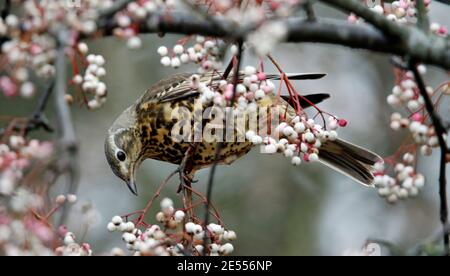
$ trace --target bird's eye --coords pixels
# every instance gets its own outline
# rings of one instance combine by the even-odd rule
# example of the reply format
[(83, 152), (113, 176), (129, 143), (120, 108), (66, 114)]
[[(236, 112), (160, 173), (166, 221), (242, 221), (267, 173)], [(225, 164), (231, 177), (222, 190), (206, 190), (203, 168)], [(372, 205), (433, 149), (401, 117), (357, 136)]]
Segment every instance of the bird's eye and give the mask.
[(116, 153), (116, 155), (117, 159), (122, 162), (126, 160), (126, 156), (125, 152), (124, 152), (120, 150)]

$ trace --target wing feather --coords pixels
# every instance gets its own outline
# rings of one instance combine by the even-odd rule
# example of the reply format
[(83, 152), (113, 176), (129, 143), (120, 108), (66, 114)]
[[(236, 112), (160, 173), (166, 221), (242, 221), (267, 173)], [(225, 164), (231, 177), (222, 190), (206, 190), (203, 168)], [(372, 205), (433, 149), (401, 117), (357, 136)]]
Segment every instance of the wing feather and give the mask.
[[(200, 94), (197, 90), (193, 90), (190, 86), (190, 77), (194, 74), (190, 73), (179, 73), (171, 76), (158, 82), (148, 89), (138, 101), (137, 104), (150, 102), (161, 103), (182, 100), (192, 97), (196, 97)], [(321, 78), (325, 76), (325, 74), (315, 73), (296, 73), (294, 74), (288, 74), (288, 78), (294, 80), (306, 80), (308, 79), (312, 80)], [(222, 76), (222, 72), (213, 71), (205, 74), (201, 75), (200, 80), (202, 82), (210, 82), (214, 84), (223, 78)], [(274, 80), (280, 80), (280, 74), (268, 74), (266, 78)], [(239, 82), (243, 82), (244, 74), (240, 72), (239, 78)], [(232, 80), (232, 72), (228, 78)]]

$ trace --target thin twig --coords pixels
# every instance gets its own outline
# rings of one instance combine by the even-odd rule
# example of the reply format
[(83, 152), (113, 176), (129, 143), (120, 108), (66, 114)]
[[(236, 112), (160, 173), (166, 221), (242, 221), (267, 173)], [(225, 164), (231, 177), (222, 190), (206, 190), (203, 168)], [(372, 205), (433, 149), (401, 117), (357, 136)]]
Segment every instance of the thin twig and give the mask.
[(312, 0), (305, 0), (305, 4), (304, 2), (303, 7), (305, 11), (307, 18), (308, 21), (316, 21), (317, 19), (314, 11), (313, 4), (311, 1)]
[(25, 136), (28, 132), (42, 128), (48, 132), (53, 132), (53, 128), (48, 124), (46, 119), (44, 115), (44, 112), (46, 108), (50, 98), (52, 92), (54, 88), (55, 82), (56, 81), (52, 80), (45, 91), (39, 99), (36, 107), (31, 118), (28, 123), (25, 130)]
[(183, 199), (184, 207), (187, 213), (187, 219), (193, 219), (194, 215), (193, 209), (188, 207), (192, 206), (192, 201), (193, 201), (191, 188), (192, 182), (195, 172), (188, 168), (188, 163), (191, 159), (192, 155), (195, 153), (196, 145), (190, 145), (179, 167), (178, 171), (179, 173), (181, 190), (183, 191)]
[[(26, 136), (29, 132), (41, 129), (41, 128), (48, 132), (52, 132), (54, 131), (47, 121), (45, 117), (44, 112), (46, 108), (52, 92), (54, 85), (54, 81), (51, 82), (45, 91), (42, 95), (38, 100), (37, 104), (33, 113), (28, 119), (24, 120), (15, 120), (11, 121), (11, 125), (9, 129), (15, 132), (18, 132)], [(0, 130), (0, 138), (6, 131), (6, 129), (2, 128)], [(25, 121), (24, 123), (18, 122), (20, 121)]]
[(416, 0), (416, 5), (418, 22), (417, 23), (419, 28), (423, 31), (427, 33), (428, 33), (430, 28), (430, 24), (428, 14), (427, 8), (426, 8), (424, 0)]
[[(63, 30), (58, 33), (58, 48), (56, 62), (56, 77), (54, 98), (57, 122), (57, 128), (59, 137), (59, 144), (61, 152), (60, 168), (61, 172), (65, 172), (67, 176), (67, 194), (75, 194), (78, 188), (79, 178), (78, 147), (71, 112), (65, 98), (67, 85), (67, 74), (65, 50), (68, 33)], [(69, 204), (64, 205), (60, 219), (60, 224), (63, 223), (69, 210)]]
[(412, 247), (408, 254), (412, 256), (418, 256), (422, 254), (424, 248), (431, 244), (435, 244), (439, 243), (442, 239), (443, 236), (448, 235), (450, 234), (450, 226), (448, 223), (447, 226), (442, 229), (440, 229), (434, 233), (429, 237), (428, 237), (423, 240), (419, 241), (416, 245)]
[[(446, 165), (447, 161), (446, 158), (449, 151), (447, 144), (444, 137), (446, 135), (446, 131), (441, 119), (439, 115), (436, 111), (432, 101), (427, 93), (426, 86), (417, 68), (417, 63), (410, 61), (410, 68), (413, 73), (419, 89), (419, 91), (424, 100), (426, 109), (430, 117), (436, 133), (438, 139), (441, 152), (440, 162), (439, 183), (440, 207), (440, 219), (444, 229), (446, 229), (448, 222), (448, 211), (446, 179)], [(450, 255), (450, 241), (448, 233), (444, 232), (444, 237), (443, 235), (444, 245), (444, 249), (445, 255)]]
[(11, 0), (5, 0), (3, 7), (2, 11), (1, 9), (1, 13), (0, 17), (1, 16), (4, 21), (9, 14), (10, 14), (11, 6)]
[[(220, 159), (220, 154), (223, 147), (223, 142), (216, 142), (216, 148), (214, 162), (211, 168), (208, 180), (206, 197), (207, 201), (205, 205), (205, 215), (204, 222), (206, 227), (208, 226), (210, 218), (210, 210), (212, 195), (212, 191), (214, 182), (214, 178), (217, 166)], [(240, 68), (242, 61), (243, 41), (241, 39), (238, 43), (237, 63), (233, 75), (233, 95), (230, 102), (230, 106), (233, 107), (235, 102), (236, 89), (239, 79), (239, 74)], [(204, 254), (207, 251), (208, 243), (207, 235), (205, 235), (204, 242)], [(233, 115), (230, 111), (227, 116)], [(227, 118), (227, 121), (230, 121), (229, 118)]]
[(439, 2), (443, 4), (450, 5), (450, 0), (436, 0), (434, 1)]

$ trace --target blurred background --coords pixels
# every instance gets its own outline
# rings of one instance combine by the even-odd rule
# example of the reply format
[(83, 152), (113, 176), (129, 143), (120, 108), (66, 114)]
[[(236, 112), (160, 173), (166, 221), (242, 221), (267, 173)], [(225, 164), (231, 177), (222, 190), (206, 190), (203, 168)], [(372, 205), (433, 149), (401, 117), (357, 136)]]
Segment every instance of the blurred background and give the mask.
[[(260, 154), (256, 149), (232, 165), (219, 167), (213, 192), (213, 202), (220, 211), (226, 227), (237, 232), (238, 238), (234, 243), (236, 255), (341, 255), (350, 249), (360, 250), (368, 238), (375, 238), (392, 242), (401, 248), (410, 248), (439, 229), (438, 203), (438, 154), (420, 160), (420, 170), (427, 176), (427, 185), (418, 198), (402, 201), (395, 205), (390, 205), (377, 195), (376, 190), (364, 187), (341, 175), (319, 164), (310, 164), (293, 167), (284, 156)], [(70, 229), (90, 243), (96, 255), (105, 253), (115, 246), (123, 246), (119, 233), (107, 233), (106, 226), (113, 215), (122, 215), (142, 208), (153, 194), (162, 180), (174, 170), (175, 166), (152, 160), (145, 160), (138, 173), (139, 197), (133, 196), (122, 181), (115, 177), (110, 170), (104, 157), (103, 146), (106, 131), (118, 115), (138, 98), (147, 88), (160, 79), (177, 72), (194, 70), (185, 66), (177, 70), (161, 67), (156, 49), (161, 45), (173, 45), (181, 36), (167, 35), (163, 38), (153, 35), (145, 35), (143, 39), (143, 47), (136, 51), (128, 50), (125, 42), (110, 38), (89, 42), (90, 52), (103, 55), (107, 59), (106, 69), (108, 73), (105, 79), (109, 89), (108, 103), (101, 109), (93, 113), (74, 105), (72, 109), (80, 146), (81, 180), (78, 195), (80, 202), (75, 206), (68, 225)], [(330, 93), (333, 97), (321, 105), (323, 109), (349, 121), (349, 125), (338, 133), (341, 137), (373, 150), (383, 156), (389, 156), (396, 151), (407, 133), (394, 133), (389, 127), (389, 118), (392, 111), (385, 101), (393, 86), (393, 70), (386, 56), (334, 46), (309, 44), (282, 44), (272, 54), (287, 72), (326, 72), (328, 76), (322, 80), (296, 82), (297, 88), (303, 93)], [(0, 109), (2, 114), (25, 116), (32, 112), (34, 101), (10, 100), (6, 101), (0, 95)], [(438, 3), (432, 3), (431, 18), (445, 26), (450, 27), (449, 10)], [(448, 74), (428, 67), (427, 84), (434, 86), (447, 79)], [(173, 198), (177, 208), (182, 206), (176, 191), (178, 183), (175, 177), (161, 197), (167, 196)], [(199, 182), (194, 185), (198, 191), (205, 192), (208, 170), (203, 170), (197, 176)], [(346, 18), (342, 15), (323, 6), (318, 5), (318, 16)], [(244, 64), (256, 65), (257, 59), (248, 50), (244, 56)], [(95, 210), (80, 218), (79, 214), (86, 204), (91, 204)], [(55, 195), (62, 190), (63, 185), (57, 185), (54, 190)], [(441, 110), (448, 117), (448, 102)], [(277, 71), (272, 68), (266, 62), (266, 71)], [(153, 212), (148, 216), (151, 221), (155, 221)]]

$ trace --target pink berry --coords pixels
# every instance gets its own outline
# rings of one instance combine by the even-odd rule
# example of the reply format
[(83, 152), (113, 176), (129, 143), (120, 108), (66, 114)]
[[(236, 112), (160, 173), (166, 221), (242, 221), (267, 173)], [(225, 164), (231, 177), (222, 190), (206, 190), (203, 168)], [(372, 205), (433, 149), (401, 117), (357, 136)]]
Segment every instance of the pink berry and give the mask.
[(229, 89), (227, 86), (226, 92), (225, 90), (224, 96), (226, 100), (231, 100), (233, 96), (234, 92), (233, 93), (233, 89)]
[(266, 80), (266, 74), (263, 72), (259, 72), (257, 75), (259, 81), (263, 81)]
[(40, 46), (36, 44), (32, 44), (30, 48), (30, 53), (33, 55), (37, 55), (41, 53), (42, 53), (42, 49), (41, 46)]
[(58, 230), (58, 234), (62, 237), (63, 237), (67, 234), (68, 230), (66, 226), (64, 225), (60, 225), (62, 226), (59, 226)]
[(418, 113), (414, 113), (411, 118), (412, 120), (418, 122), (422, 122), (423, 118), (423, 117), (422, 115)]
[(248, 92), (246, 95), (246, 99), (249, 101), (253, 101), (255, 97), (254, 92)]
[(12, 97), (16, 95), (18, 90), (18, 89), (17, 85), (8, 77), (4, 76), (0, 78), (0, 90), (2, 90), (4, 95), (7, 97)]
[(303, 158), (305, 162), (309, 162), (309, 154), (305, 153), (303, 157)]
[(446, 35), (447, 33), (447, 29), (443, 26), (441, 26), (438, 31), (438, 33), (442, 35)]
[(346, 127), (348, 123), (345, 119), (339, 119), (338, 122), (339, 126), (342, 127)]
[(91, 248), (89, 244), (88, 243), (84, 243), (83, 242), (82, 247), (85, 251), (90, 251)]
[(358, 20), (358, 19), (354, 14), (350, 14), (347, 19), (348, 22), (352, 23), (356, 23)]
[(271, 10), (275, 11), (276, 10), (279, 8), (280, 4), (278, 2), (272, 1), (271, 0), (270, 5)]

